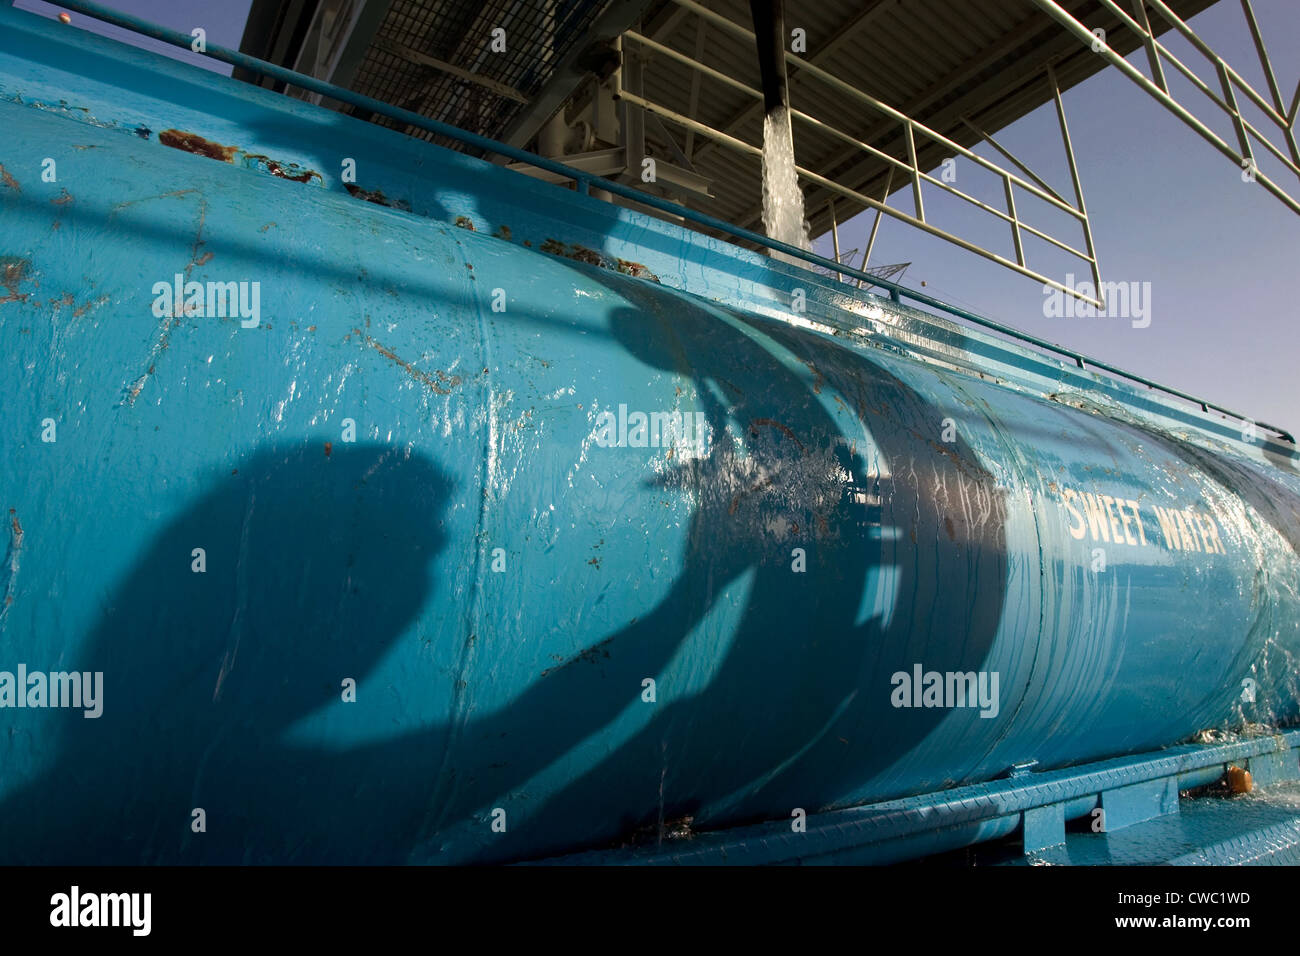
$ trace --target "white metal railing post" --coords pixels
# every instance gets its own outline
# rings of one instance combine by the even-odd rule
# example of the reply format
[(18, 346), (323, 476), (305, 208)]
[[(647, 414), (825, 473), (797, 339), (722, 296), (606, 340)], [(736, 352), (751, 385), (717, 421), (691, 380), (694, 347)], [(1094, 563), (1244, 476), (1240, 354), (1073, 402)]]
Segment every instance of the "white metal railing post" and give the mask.
[[(866, 272), (868, 262), (876, 240), (881, 220), (882, 212), (878, 207), (864, 252), (862, 263), (859, 271)], [(890, 167), (881, 200), (882, 205), (886, 202), (891, 191), (894, 172), (894, 168)], [(862, 287), (862, 280), (858, 278), (858, 289)]]
[(1049, 61), (1047, 65), (1047, 75), (1052, 91), (1061, 134), (1064, 145), (1078, 210), (1081, 213), (1087, 257), (1090, 263), (1097, 299), (1104, 304), (1100, 308), (1105, 309), (1100, 271), (1087, 212), (1080, 175), (1070, 136), (1059, 85), (1053, 66)]

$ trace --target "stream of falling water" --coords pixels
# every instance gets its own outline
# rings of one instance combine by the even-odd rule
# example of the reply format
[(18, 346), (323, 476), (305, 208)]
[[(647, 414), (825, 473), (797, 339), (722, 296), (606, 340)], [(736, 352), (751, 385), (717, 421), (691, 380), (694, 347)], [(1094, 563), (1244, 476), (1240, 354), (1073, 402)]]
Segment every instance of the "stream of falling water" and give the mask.
[[(765, 116), (762, 163), (763, 220), (766, 236), (811, 251), (808, 225), (805, 220), (804, 199), (799, 187), (795, 161), (790, 116), (787, 108), (782, 107)], [(774, 251), (772, 256), (783, 261), (805, 265), (802, 261)]]

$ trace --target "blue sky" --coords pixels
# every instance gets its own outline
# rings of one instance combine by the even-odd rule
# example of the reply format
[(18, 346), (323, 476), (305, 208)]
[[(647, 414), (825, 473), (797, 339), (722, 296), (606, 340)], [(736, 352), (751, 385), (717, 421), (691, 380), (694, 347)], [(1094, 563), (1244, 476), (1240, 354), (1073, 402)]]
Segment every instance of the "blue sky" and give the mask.
[[(219, 46), (239, 47), (252, 0), (100, 0), (106, 6), (142, 17), (160, 25), (188, 33), (197, 26), (206, 31), (208, 41)], [(72, 25), (206, 68), (227, 75), (231, 73), (230, 65), (71, 12)], [(15, 7), (55, 19), (64, 8), (44, 0), (14, 0)]]
[[(872, 256), (872, 264), (911, 261), (903, 283), (1008, 324), (1279, 426), (1300, 430), (1300, 218), (1258, 185), (1242, 182), (1240, 170), (1112, 67), (1065, 93), (1064, 100), (1104, 280), (1150, 284), (1150, 326), (1136, 329), (1127, 318), (1047, 318), (1042, 285), (886, 217)], [(202, 25), (215, 44), (238, 47), (251, 0), (116, 0), (115, 6), (185, 32)], [(1069, 199), (1070, 183), (1053, 110), (1050, 104), (995, 135)], [(1293, 96), (1300, 73), (1300, 0), (1253, 0), (1284, 98)], [(1246, 79), (1267, 96), (1264, 79), (1238, 3), (1222, 0), (1190, 22)], [(931, 186), (925, 193), (927, 217), (937, 225), (1013, 255), (1007, 227)], [(1228, 142), (1235, 143), (1230, 121), (1206, 98), (1166, 66), (1175, 96)], [(1031, 267), (1064, 281), (1068, 271), (1085, 279), (1087, 266), (1032, 238), (1025, 246)], [(1022, 218), (1080, 247), (1083, 237), (1058, 213), (1021, 195), (1016, 198)], [(229, 74), (228, 66), (73, 15), (74, 24)], [(1001, 208), (1001, 185), (966, 160), (958, 160), (956, 186)], [(1187, 41), (1171, 32), (1162, 41), (1214, 86), (1210, 65)], [(863, 249), (872, 216), (863, 215), (840, 227), (841, 249)], [(1260, 170), (1300, 197), (1300, 181), (1261, 150)], [(38, 0), (17, 0), (16, 6), (56, 17), (60, 7)], [(911, 191), (902, 189), (889, 204), (910, 211)], [(1243, 108), (1256, 127), (1268, 128), (1263, 116), (1249, 104)], [(1146, 74), (1146, 56), (1136, 51), (1128, 60)], [(830, 256), (829, 235), (816, 243), (817, 251)], [(995, 151), (983, 146), (975, 152), (999, 162)]]
[[(1151, 283), (1151, 325), (1140, 330), (1121, 318), (1046, 318), (1042, 285), (886, 217), (872, 253), (872, 263), (912, 262), (903, 282), (957, 305), (1284, 428), (1300, 430), (1300, 218), (1257, 184), (1242, 183), (1240, 169), (1112, 67), (1063, 94), (1103, 279)], [(997, 140), (1036, 170), (1067, 199), (1073, 198), (1054, 108), (1048, 105), (996, 134)], [(1195, 30), (1267, 98), (1267, 86), (1238, 2), (1223, 0), (1190, 21)], [(1289, 102), (1300, 76), (1300, 1), (1253, 0), (1282, 94)], [(927, 217), (958, 235), (986, 239), (1001, 254), (1014, 257), (1008, 227), (931, 186), (924, 191)], [(1231, 145), (1236, 143), (1231, 122), (1212, 102), (1166, 65), (1174, 96)], [(1085, 279), (1087, 267), (1036, 240), (1025, 248), (1031, 266), (1062, 281), (1069, 270)], [(1082, 248), (1081, 231), (1017, 197), (1021, 217)], [(959, 160), (957, 185), (1001, 209), (1001, 184), (982, 178), (968, 161)], [(1217, 89), (1211, 64), (1182, 37), (1167, 34), (1161, 42)], [(873, 215), (862, 215), (840, 228), (841, 249), (864, 248)], [(1265, 153), (1259, 169), (1300, 198), (1300, 180)], [(911, 189), (896, 192), (889, 205), (911, 212)], [(1262, 131), (1267, 121), (1252, 105), (1242, 111)], [(1139, 51), (1127, 59), (1146, 75), (1146, 56)], [(830, 255), (829, 235), (815, 243), (818, 252)], [(1001, 158), (984, 146), (975, 152), (994, 161)]]

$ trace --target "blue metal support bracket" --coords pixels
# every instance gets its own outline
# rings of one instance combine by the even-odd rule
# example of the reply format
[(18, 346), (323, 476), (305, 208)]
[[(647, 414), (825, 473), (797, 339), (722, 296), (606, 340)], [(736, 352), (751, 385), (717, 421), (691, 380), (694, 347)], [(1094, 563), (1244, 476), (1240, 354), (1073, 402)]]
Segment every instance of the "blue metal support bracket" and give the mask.
[(1065, 843), (1065, 804), (1057, 803), (1024, 811), (1022, 833), (1023, 851), (1027, 854), (1033, 853)]
[(1272, 782), (1300, 780), (1300, 729), (1282, 734), (1211, 745), (1192, 744), (1043, 773), (1015, 773), (996, 781), (868, 805), (807, 815), (805, 829), (796, 832), (786, 820), (708, 833), (658, 846), (600, 851), (557, 858), (544, 862), (592, 864), (722, 864), (838, 863), (885, 864), (950, 850), (1009, 835), (1020, 827), (1026, 855), (1061, 845), (1065, 840), (1064, 821), (1088, 815), (1100, 804), (1106, 815), (1098, 832), (1111, 832), (1178, 814), (1180, 791), (1220, 778), (1229, 765), (1265, 759), (1278, 771)]
[(1120, 787), (1105, 791), (1101, 795), (1101, 827), (1104, 832), (1112, 832), (1162, 816), (1179, 812), (1179, 782), (1177, 777), (1171, 776)]

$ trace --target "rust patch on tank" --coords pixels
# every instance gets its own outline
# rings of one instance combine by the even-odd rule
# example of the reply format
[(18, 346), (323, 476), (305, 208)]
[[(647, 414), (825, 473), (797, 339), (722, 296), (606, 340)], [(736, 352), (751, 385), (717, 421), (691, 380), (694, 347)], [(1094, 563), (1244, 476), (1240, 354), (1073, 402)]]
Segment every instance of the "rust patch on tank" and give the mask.
[(158, 134), (159, 140), (163, 145), (232, 164), (238, 148), (220, 144), (195, 134), (168, 128)]
[(354, 329), (354, 333), (362, 336), (367, 345), (397, 365), (413, 378), (436, 394), (443, 395), (450, 394), (452, 389), (460, 385), (462, 380), (458, 375), (449, 375), (438, 369), (432, 375), (416, 368), (373, 338), (362, 333), (360, 329)]
[[(237, 147), (220, 144), (193, 133), (169, 129), (158, 133), (159, 141), (164, 145), (228, 163), (234, 163), (237, 156), (242, 156), (243, 165), (247, 168), (265, 172), (275, 177), (303, 183), (314, 181), (323, 182), (321, 175), (317, 172), (286, 161), (276, 160), (261, 154), (244, 153)], [(149, 137), (146, 129), (144, 138)]]
[(1, 163), (0, 166), (0, 184), (21, 194), (21, 187), (17, 181), (5, 168)]
[(660, 283), (658, 276), (651, 272), (644, 264), (619, 258), (617, 260), (619, 272), (628, 275), (639, 278), (644, 278), (656, 283)]
[(567, 254), (570, 259), (604, 268), (611, 268), (611, 262), (599, 252), (574, 243)]
[(471, 219), (465, 216), (457, 216), (454, 221), (455, 225), (460, 228), (466, 229), (469, 231), (476, 231), (475, 227)]
[(608, 647), (615, 638), (610, 637), (580, 652), (557, 666), (543, 670), (539, 676), (545, 677), (554, 672), (579, 661), (590, 663), (596, 663), (602, 658), (610, 658)]
[(759, 426), (764, 426), (773, 428), (779, 431), (797, 445), (800, 451), (805, 451), (805, 447), (798, 439), (792, 429), (785, 425), (773, 419), (765, 418), (756, 418), (751, 421), (750, 426), (751, 435), (756, 439), (759, 434)]
[(92, 309), (97, 308), (110, 300), (110, 296), (106, 294), (99, 297), (99, 298), (80, 307), (73, 312), (73, 317), (78, 318), (85, 314)]
[(402, 200), (390, 200), (381, 190), (366, 190), (354, 184), (346, 183), (344, 188), (354, 197), (383, 206), (410, 212), (411, 208), (409, 202)]
[(58, 205), (65, 205), (73, 202), (74, 198), (67, 190), (66, 188), (63, 188), (59, 196), (51, 200), (51, 204)]
[(613, 264), (599, 252), (577, 244), (569, 245), (552, 238), (545, 239), (540, 248), (545, 253), (562, 257), (604, 268), (612, 268)]
[(804, 364), (812, 373), (814, 377), (813, 388), (814, 393), (820, 394), (823, 385), (825, 384), (825, 380), (822, 374), (812, 360), (804, 360)]
[(512, 237), (512, 232), (510, 227), (503, 224), (498, 227), (495, 233), (497, 237), (507, 241), (510, 241)]
[(0, 257), (0, 271), (4, 277), (0, 281), (9, 294), (0, 300), (0, 304), (12, 301), (26, 302), (31, 293), (19, 293), (18, 288), (26, 280), (30, 266), (30, 260), (13, 257)]
[(624, 850), (652, 845), (662, 846), (665, 841), (670, 842), (690, 841), (696, 837), (693, 828), (694, 815), (687, 815), (673, 819), (647, 823), (628, 830), (625, 834), (608, 844), (609, 849)]
[(9, 572), (3, 608), (0, 612), (0, 617), (13, 602), (14, 579), (19, 567), (19, 557), (23, 544), (24, 532), (15, 509), (10, 507), (9, 511), (11, 531), (11, 538), (7, 561), (9, 568)]
[(640, 263), (623, 259), (610, 259), (599, 251), (577, 244), (566, 244), (553, 238), (548, 238), (541, 243), (540, 251), (634, 277), (647, 279), (659, 283), (660, 279)]
[(245, 164), (251, 163), (253, 168), (264, 170), (273, 176), (301, 183), (308, 183), (313, 179), (323, 182), (322, 178), (318, 172), (298, 166), (296, 164), (274, 160), (264, 155), (258, 154), (245, 154)]
[(150, 201), (157, 199), (172, 198), (177, 198), (192, 193), (196, 193), (200, 191), (192, 187), (187, 189), (177, 190), (154, 196), (149, 196), (117, 203), (112, 208), (111, 215), (115, 215), (120, 209), (140, 203)]
[(129, 401), (133, 404), (141, 392), (148, 377), (155, 372), (155, 366), (151, 364), (144, 375), (132, 385), (129, 391)]

